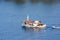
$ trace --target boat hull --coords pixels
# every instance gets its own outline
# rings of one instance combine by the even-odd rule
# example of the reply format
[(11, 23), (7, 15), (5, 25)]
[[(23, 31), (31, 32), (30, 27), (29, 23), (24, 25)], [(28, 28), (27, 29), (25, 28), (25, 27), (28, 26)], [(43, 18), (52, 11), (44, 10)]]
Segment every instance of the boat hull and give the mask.
[(27, 25), (23, 25), (24, 27), (31, 28), (38, 28), (42, 29), (46, 28), (46, 24), (45, 24), (41, 26), (37, 26)]

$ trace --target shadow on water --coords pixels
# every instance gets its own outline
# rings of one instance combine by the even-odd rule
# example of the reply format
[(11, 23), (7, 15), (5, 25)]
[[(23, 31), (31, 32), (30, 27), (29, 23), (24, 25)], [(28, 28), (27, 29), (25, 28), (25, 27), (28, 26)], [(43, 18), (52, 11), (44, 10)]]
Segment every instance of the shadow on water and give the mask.
[(31, 3), (39, 3), (41, 1), (39, 0), (30, 0)]
[(16, 2), (18, 4), (24, 4), (25, 2), (36, 3), (42, 2), (48, 4), (56, 3), (60, 2), (60, 0), (3, 0), (5, 1), (12, 2)]
[(25, 2), (25, 0), (3, 0), (6, 2), (16, 2), (18, 4), (24, 4)]
[(25, 0), (15, 0), (17, 4), (21, 3), (19, 4), (24, 4), (25, 2)]

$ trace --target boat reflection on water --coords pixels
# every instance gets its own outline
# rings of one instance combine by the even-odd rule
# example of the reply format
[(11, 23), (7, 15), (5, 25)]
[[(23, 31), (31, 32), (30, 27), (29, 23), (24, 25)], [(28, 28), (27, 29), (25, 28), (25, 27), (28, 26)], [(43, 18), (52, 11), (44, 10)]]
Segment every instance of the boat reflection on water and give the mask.
[(41, 29), (38, 28), (34, 28), (32, 29), (37, 32)]
[(31, 29), (32, 28), (28, 28), (24, 26), (21, 27), (26, 31), (30, 31)]
[(40, 30), (44, 30), (46, 29), (41, 29), (37, 27), (34, 28), (30, 27), (31, 28), (23, 26), (21, 27), (26, 31), (28, 31), (26, 32), (33, 30), (31, 31), (39, 32)]

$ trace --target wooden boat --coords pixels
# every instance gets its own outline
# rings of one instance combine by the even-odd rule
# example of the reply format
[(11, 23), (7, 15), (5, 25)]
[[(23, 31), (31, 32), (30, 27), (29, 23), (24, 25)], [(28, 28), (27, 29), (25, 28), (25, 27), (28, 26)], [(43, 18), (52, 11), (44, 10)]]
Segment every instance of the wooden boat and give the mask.
[(40, 29), (45, 28), (46, 28), (46, 24), (43, 24), (39, 21), (33, 21), (29, 20), (29, 16), (27, 16), (27, 21), (26, 19), (23, 23), (23, 26), (29, 28), (42, 28)]

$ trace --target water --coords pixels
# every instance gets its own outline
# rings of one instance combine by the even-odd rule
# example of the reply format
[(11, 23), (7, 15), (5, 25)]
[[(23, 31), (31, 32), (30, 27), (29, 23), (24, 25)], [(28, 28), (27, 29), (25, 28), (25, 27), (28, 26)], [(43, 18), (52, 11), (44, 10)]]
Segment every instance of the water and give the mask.
[[(0, 2), (0, 40), (60, 40), (60, 30), (56, 29), (52, 29), (51, 26), (58, 26), (59, 25), (60, 27), (60, 3), (52, 4), (36, 3), (38, 4), (27, 3), (23, 4), (17, 4), (14, 2)], [(27, 19), (26, 18), (26, 15), (29, 15), (31, 20), (41, 20), (42, 22), (43, 23), (48, 25), (46, 26), (50, 28), (46, 28), (45, 30), (39, 30), (38, 32), (33, 30), (24, 30), (21, 25), (23, 20)]]

